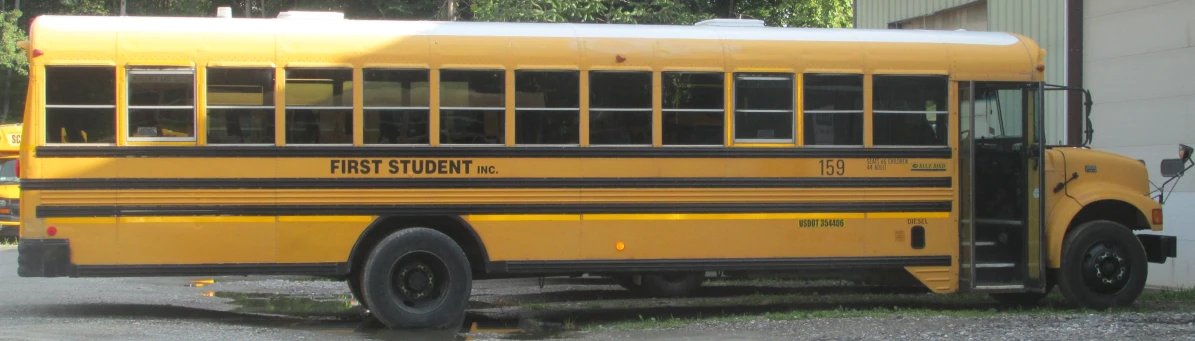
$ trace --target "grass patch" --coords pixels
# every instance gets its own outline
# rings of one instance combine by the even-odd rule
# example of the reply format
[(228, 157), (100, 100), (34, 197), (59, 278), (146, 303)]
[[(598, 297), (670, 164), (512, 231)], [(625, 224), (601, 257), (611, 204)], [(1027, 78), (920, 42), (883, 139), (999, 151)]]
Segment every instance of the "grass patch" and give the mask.
[(19, 240), (16, 238), (0, 238), (0, 246), (14, 246), (18, 245)]

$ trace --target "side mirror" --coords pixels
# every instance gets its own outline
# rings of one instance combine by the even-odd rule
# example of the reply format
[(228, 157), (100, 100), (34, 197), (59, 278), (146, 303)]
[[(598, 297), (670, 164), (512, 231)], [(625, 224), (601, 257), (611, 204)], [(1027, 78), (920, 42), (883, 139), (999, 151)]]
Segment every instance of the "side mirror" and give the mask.
[(1177, 176), (1181, 176), (1184, 170), (1186, 162), (1182, 159), (1163, 159), (1160, 166), (1161, 172), (1163, 177), (1169, 178)]

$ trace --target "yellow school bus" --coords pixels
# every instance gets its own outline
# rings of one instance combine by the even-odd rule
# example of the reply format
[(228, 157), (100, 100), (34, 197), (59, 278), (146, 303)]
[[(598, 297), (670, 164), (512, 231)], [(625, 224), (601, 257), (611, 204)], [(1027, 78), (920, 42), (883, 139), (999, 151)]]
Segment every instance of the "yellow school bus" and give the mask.
[(585, 273), (613, 277), (630, 289), (657, 296), (688, 295), (700, 285), (705, 271), (799, 271), (849, 275), (875, 272), (911, 276), (935, 293), (984, 292), (1002, 302), (1034, 303), (1056, 286), (1074, 305), (1097, 308), (1132, 304), (1144, 287), (1148, 264), (1174, 257), (1174, 237), (1136, 233), (1162, 230), (1161, 206), (1151, 197), (1144, 163), (1091, 149), (1046, 146), (1042, 134), (1044, 50), (1015, 33), (770, 28), (749, 20), (716, 20), (685, 26), (377, 21), (349, 20), (326, 14), (290, 13), (283, 19), (44, 16), (34, 19), (28, 44), (31, 77), (22, 157), (22, 221), (19, 274), (28, 277), (63, 277), (295, 274), (343, 278), (372, 313), (391, 328), (459, 326), (474, 279)]
[(21, 144), (22, 131), (21, 124), (6, 124), (0, 125), (0, 139), (4, 139), (0, 144), (0, 240), (13, 239), (18, 238), (19, 222), (19, 175), (17, 171), (19, 163), (19, 155)]

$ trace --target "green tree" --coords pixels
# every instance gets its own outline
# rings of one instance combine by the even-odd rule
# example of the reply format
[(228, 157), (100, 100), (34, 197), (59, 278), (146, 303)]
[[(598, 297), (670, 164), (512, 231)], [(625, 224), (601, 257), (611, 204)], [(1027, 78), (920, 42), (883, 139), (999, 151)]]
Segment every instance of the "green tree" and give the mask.
[(764, 20), (769, 26), (790, 27), (811, 27), (840, 28), (851, 27), (853, 16), (852, 4), (850, 0), (739, 0), (736, 5), (735, 12), (743, 16)]

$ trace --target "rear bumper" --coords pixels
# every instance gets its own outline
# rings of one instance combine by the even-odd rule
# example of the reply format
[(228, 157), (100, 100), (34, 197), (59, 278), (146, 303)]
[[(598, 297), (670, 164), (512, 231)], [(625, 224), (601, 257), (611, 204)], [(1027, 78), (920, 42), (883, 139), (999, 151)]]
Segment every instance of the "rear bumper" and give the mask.
[(1177, 238), (1173, 236), (1169, 236), (1145, 234), (1137, 234), (1139, 239), (1146, 252), (1148, 262), (1164, 264), (1168, 258), (1176, 258), (1177, 252)]
[(69, 241), (65, 239), (26, 239), (20, 241), (18, 245), (18, 276), (23, 277), (54, 277), (73, 276), (74, 268), (70, 262), (70, 250)]

